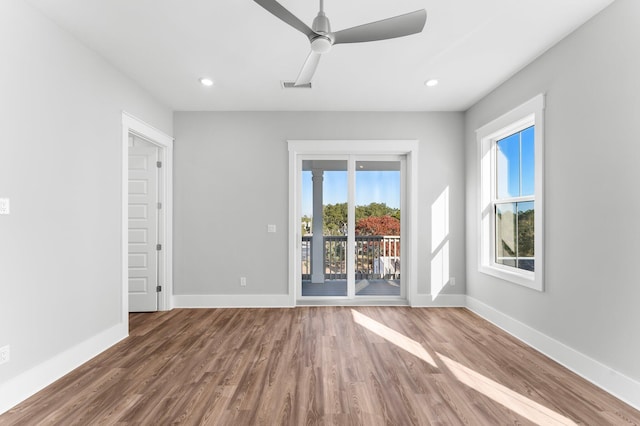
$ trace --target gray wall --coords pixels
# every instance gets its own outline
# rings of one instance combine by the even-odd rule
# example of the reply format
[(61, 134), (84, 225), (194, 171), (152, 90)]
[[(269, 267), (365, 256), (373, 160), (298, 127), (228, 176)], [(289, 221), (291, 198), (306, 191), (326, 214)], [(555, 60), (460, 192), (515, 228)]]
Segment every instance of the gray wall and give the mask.
[(172, 111), (160, 105), (116, 70), (24, 2), (17, 0), (1, 0), (0, 7), (0, 196), (11, 198), (11, 215), (0, 217), (0, 346), (11, 344), (11, 362), (0, 366), (0, 383), (29, 369), (120, 323), (121, 315), (121, 113), (124, 109), (170, 134), (172, 130)]
[[(539, 58), (470, 109), (466, 114), (467, 202), (467, 294), (598, 361), (640, 381), (640, 321), (638, 273), (640, 246), (640, 191), (640, 144), (637, 139), (640, 113), (640, 3), (636, 0), (619, 0)], [(540, 293), (481, 274), (477, 271), (478, 235), (478, 175), (476, 129), (534, 96), (546, 92), (545, 179), (545, 225), (546, 291)]]
[[(446, 287), (443, 293), (464, 293), (464, 184), (463, 115), (459, 113), (357, 113), (253, 112), (219, 113), (178, 112), (174, 114), (175, 138), (175, 226), (174, 293), (180, 295), (241, 294), (286, 294), (288, 290), (287, 276), (288, 266), (287, 238), (288, 204), (288, 160), (287, 139), (416, 139), (420, 141), (419, 176), (418, 277), (420, 293), (430, 293), (431, 229), (431, 205), (448, 185), (450, 192), (450, 226), (451, 274), (457, 278), (456, 288)], [(278, 233), (266, 234), (266, 224), (277, 224)], [(247, 276), (248, 285), (244, 288), (239, 286), (239, 276)]]

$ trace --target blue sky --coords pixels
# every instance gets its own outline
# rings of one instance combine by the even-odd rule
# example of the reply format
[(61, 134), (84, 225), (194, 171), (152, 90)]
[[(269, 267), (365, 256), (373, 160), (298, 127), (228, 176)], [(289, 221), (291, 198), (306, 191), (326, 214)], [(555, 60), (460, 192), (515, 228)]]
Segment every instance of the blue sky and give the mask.
[(497, 192), (498, 198), (504, 198), (534, 195), (534, 128), (533, 126), (499, 141), (498, 140), (497, 171)]
[[(400, 208), (400, 171), (356, 171), (356, 205), (367, 205), (373, 202), (384, 203), (388, 206), (394, 208)], [(347, 171), (326, 171), (324, 175), (323, 188), (323, 204), (334, 204), (347, 202)], [(302, 171), (302, 215), (312, 217), (312, 183), (310, 171)]]

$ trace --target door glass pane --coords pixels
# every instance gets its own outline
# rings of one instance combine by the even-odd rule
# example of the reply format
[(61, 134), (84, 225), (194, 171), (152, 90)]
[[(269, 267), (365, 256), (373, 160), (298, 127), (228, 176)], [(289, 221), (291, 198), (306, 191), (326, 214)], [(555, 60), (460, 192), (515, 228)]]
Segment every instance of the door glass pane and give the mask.
[(401, 212), (400, 208), (401, 190), (400, 161), (356, 161), (355, 221), (355, 230), (355, 296), (401, 296), (401, 267), (400, 248)]
[(347, 168), (347, 160), (303, 160), (301, 193), (302, 207), (302, 233), (301, 250), (302, 296), (347, 296), (347, 267), (346, 242), (348, 189)]

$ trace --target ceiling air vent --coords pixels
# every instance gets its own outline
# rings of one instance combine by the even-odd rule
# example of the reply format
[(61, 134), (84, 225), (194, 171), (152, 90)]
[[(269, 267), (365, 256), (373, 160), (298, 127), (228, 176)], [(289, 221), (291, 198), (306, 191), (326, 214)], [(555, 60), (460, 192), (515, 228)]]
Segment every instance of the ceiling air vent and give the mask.
[(302, 84), (297, 86), (296, 87), (295, 82), (283, 81), (282, 80), (281, 85), (283, 89), (310, 89), (312, 88), (312, 84), (311, 82), (304, 84)]

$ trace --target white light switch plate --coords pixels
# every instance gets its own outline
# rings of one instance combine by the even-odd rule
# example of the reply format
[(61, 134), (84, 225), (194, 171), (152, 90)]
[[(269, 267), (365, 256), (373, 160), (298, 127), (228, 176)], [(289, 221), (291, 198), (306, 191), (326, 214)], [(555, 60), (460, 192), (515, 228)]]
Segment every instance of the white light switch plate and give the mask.
[(10, 200), (7, 198), (0, 198), (0, 215), (6, 215), (10, 214)]
[(275, 233), (276, 231), (276, 225), (274, 224), (269, 224), (267, 227), (268, 232), (271, 233)]

